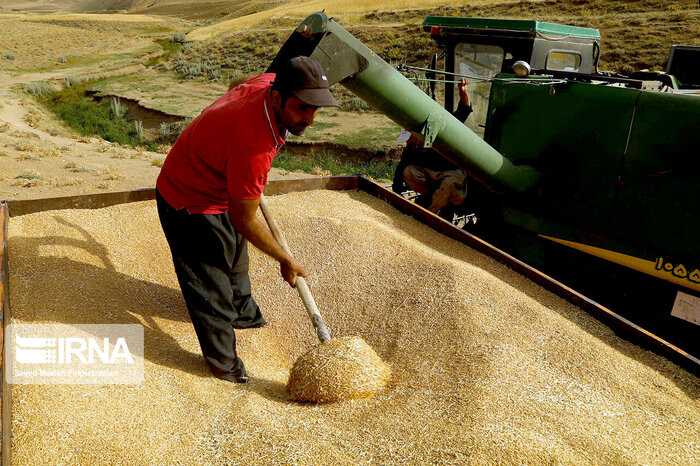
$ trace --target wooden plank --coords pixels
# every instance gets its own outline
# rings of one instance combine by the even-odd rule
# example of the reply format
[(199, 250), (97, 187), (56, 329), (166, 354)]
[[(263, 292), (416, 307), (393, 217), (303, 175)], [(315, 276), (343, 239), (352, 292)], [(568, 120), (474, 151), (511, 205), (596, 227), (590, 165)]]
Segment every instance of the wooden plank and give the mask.
[(665, 357), (695, 374), (700, 376), (700, 360), (677, 347), (592, 300), (477, 237), (445, 221), (431, 212), (374, 182), (361, 176), (358, 180), (358, 189), (384, 200), (403, 213), (410, 215), (439, 232), (493, 258), (550, 291), (583, 309), (605, 324), (625, 338), (640, 346), (647, 348)]
[(11, 443), (11, 393), (9, 384), (6, 383), (5, 376), (5, 367), (6, 357), (4, 333), (5, 327), (10, 318), (8, 302), (8, 289), (7, 285), (8, 281), (7, 256), (6, 252), (9, 217), (8, 205), (3, 201), (0, 205), (0, 321), (2, 325), (0, 333), (0, 392), (2, 396), (0, 403), (0, 427), (2, 455), (2, 464), (6, 465), (10, 465)]

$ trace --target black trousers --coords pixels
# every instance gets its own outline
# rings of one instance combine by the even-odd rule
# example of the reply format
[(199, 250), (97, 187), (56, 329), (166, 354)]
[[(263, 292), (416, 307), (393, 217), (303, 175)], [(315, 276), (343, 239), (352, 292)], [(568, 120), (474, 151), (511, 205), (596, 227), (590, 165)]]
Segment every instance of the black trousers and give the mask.
[(236, 354), (236, 339), (234, 329), (260, 327), (266, 323), (257, 304), (252, 297), (248, 270), (249, 262), (246, 239), (233, 228), (227, 213), (217, 214), (190, 214), (184, 209), (176, 210), (156, 191), (157, 208), (161, 224), (172, 254), (175, 271), (204, 357), (214, 375), (221, 378), (247, 376), (243, 362)]

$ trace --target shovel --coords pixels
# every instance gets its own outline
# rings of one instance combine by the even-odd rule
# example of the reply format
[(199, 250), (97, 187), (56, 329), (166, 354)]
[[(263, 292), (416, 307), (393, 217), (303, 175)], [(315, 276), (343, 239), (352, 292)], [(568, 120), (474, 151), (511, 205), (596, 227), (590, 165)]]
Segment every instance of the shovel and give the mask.
[[(319, 312), (317, 306), (306, 281), (303, 277), (298, 276), (296, 280), (296, 288), (299, 294), (309, 316), (314, 326), (317, 336), (322, 343), (330, 340), (329, 333)], [(275, 240), (277, 241), (287, 254), (292, 255), (287, 243), (270, 210), (266, 202), (264, 195), (261, 195), (259, 204), (262, 212)]]

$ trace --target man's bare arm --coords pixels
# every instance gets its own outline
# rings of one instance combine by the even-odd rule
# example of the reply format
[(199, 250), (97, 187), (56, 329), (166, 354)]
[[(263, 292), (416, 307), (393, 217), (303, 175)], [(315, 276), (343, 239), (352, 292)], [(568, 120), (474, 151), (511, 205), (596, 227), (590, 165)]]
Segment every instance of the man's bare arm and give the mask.
[(259, 205), (259, 199), (247, 200), (234, 197), (230, 197), (229, 202), (229, 216), (234, 228), (256, 247), (279, 262), (282, 276), (292, 287), (296, 287), (296, 280), (297, 276), (307, 277), (307, 275), (302, 265), (292, 257), (288, 255), (274, 238), (267, 226), (260, 221), (256, 215)]

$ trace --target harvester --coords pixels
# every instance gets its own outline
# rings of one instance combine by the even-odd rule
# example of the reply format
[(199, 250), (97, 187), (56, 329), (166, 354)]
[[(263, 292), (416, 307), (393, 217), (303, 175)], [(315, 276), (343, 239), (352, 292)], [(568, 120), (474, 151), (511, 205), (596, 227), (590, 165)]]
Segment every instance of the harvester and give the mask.
[[(620, 320), (662, 339), (695, 361), (700, 354), (700, 243), (696, 236), (700, 228), (700, 130), (700, 98), (699, 47), (673, 47), (667, 73), (643, 71), (627, 77), (598, 70), (601, 48), (599, 30), (532, 21), (442, 17), (427, 17), (423, 24), (441, 50), (425, 68), (389, 65), (321, 11), (310, 15), (295, 29), (267, 71), (274, 71), (280, 62), (295, 55), (311, 56), (321, 62), (331, 84), (340, 83), (470, 175), (469, 194), (462, 208), (480, 219), (475, 225), (470, 222), (471, 233), (611, 310)], [(456, 84), (461, 77), (469, 77), (474, 113), (464, 125), (450, 114), (456, 103)], [(399, 72), (408, 70), (416, 80)], [(433, 99), (443, 95), (442, 105)]]

